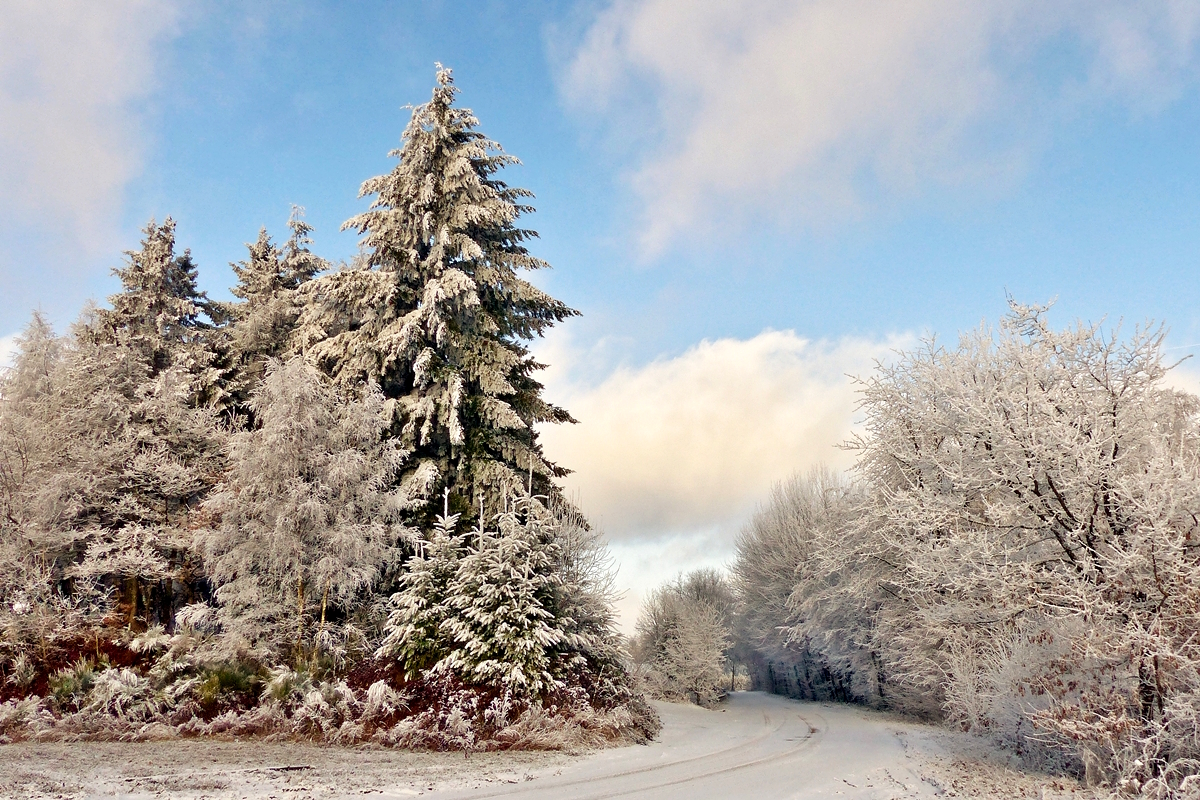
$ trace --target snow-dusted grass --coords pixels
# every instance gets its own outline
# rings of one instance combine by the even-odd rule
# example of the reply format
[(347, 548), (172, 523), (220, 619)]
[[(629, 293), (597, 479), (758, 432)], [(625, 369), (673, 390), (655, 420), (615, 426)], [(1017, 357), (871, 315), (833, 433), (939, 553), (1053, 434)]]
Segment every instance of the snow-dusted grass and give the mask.
[(477, 753), (473, 754), (421, 752), (375, 748), (343, 748), (291, 742), (189, 740), (160, 742), (20, 743), (0, 746), (0, 799), (112, 797), (231, 798), (374, 796), (410, 797), (434, 788), (447, 789), (520, 782), (526, 777), (550, 772), (568, 761), (568, 755), (539, 752)]

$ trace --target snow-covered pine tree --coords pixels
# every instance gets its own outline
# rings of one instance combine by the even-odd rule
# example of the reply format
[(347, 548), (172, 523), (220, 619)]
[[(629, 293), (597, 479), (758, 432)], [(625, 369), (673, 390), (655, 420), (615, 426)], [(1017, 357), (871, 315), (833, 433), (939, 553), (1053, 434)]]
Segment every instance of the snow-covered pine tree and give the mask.
[(404, 455), (393, 442), (382, 437), (388, 418), (385, 399), (372, 384), (357, 398), (339, 393), (321, 374), (297, 357), (285, 363), (269, 362), (264, 381), (251, 397), (251, 406), (259, 427), (230, 437), (230, 467), (224, 481), (204, 505), (220, 522), (204, 535), (205, 565), (214, 584), (227, 647), (233, 651), (250, 647), (266, 658), (286, 657), (289, 649), (298, 664), (312, 658), (321, 634), (353, 610), (355, 598), (399, 552), (398, 543), (412, 535), (394, 522), (404, 499), (388, 489)]
[(288, 225), (292, 233), (282, 248), (277, 247), (263, 227), (254, 243), (247, 243), (248, 255), (247, 260), (230, 264), (239, 282), (230, 291), (240, 302), (221, 304), (228, 319), (229, 370), (225, 380), (228, 406), (241, 415), (249, 413), (249, 395), (262, 379), (268, 358), (281, 358), (286, 354), (300, 311), (297, 299), (298, 288), (326, 268), (328, 264), (310, 251), (312, 227), (303, 220), (303, 208), (294, 207)]
[(179, 255), (175, 254), (175, 221), (169, 217), (160, 226), (152, 219), (146, 226), (140, 250), (125, 252), (129, 262), (113, 271), (121, 281), (123, 291), (108, 298), (112, 309), (101, 309), (97, 315), (95, 334), (101, 342), (118, 344), (128, 349), (147, 370), (147, 377), (153, 379), (171, 367), (192, 377), (197, 403), (212, 401), (219, 390), (219, 370), (215, 367), (210, 332), (223, 316), (219, 306), (209, 301), (197, 284), (197, 271), (189, 250)]
[(450, 642), (446, 627), (447, 620), (454, 611), (448, 601), (451, 587), (458, 570), (462, 544), (461, 537), (455, 531), (459, 515), (444, 513), (438, 517), (429, 535), (417, 543), (417, 553), (406, 562), (406, 570), (401, 579), (401, 589), (391, 599), (393, 607), (385, 627), (385, 635), (377, 655), (393, 659), (399, 664), (407, 679), (414, 679), (423, 671), (432, 667), (448, 651)]
[(456, 92), (449, 69), (439, 68), (431, 101), (414, 109), (400, 149), (390, 153), (401, 162), (389, 173), (364, 182), (361, 195), (376, 195), (370, 210), (349, 220), (345, 226), (364, 234), (361, 257), (355, 266), (307, 284), (299, 342), (313, 360), (345, 386), (376, 379), (387, 397), (396, 399), (396, 428), (404, 447), (415, 454), (403, 469), (404, 479), (427, 497), (426, 518), (435, 515), (437, 489), (450, 487), (452, 509), (473, 515), (480, 495), (494, 508), (513, 485), (532, 475), (535, 493), (554, 494), (553, 478), (565, 472), (544, 458), (534, 426), (539, 422), (570, 422), (568, 412), (547, 402), (534, 375), (541, 366), (531, 357), (525, 344), (553, 324), (577, 313), (520, 277), (517, 272), (548, 267), (524, 246), (536, 233), (516, 226), (517, 218), (533, 209), (523, 201), (532, 194), (499, 181), (495, 174), (518, 161), (477, 130), (478, 122), (469, 110), (454, 107)]
[(221, 314), (196, 286), (196, 271), (189, 252), (175, 255), (175, 223), (169, 218), (161, 225), (149, 222), (140, 250), (127, 252), (127, 265), (114, 271), (122, 282), (122, 291), (110, 297), (111, 308), (86, 314), (73, 331), (71, 353), (63, 370), (64, 418), (72, 427), (54, 482), (60, 527), (77, 530), (88, 537), (86, 556), (74, 572), (125, 587), (122, 596), (132, 623), (140, 614), (170, 624), (180, 588), (187, 589), (192, 552), (190, 510), (218, 478), (223, 435), (212, 407), (220, 392), (220, 371), (210, 342), (215, 320)]
[(474, 546), (460, 561), (447, 601), (454, 612), (443, 624), (455, 646), (434, 669), (452, 672), (467, 684), (500, 688), (513, 698), (535, 698), (562, 685), (555, 675), (555, 652), (565, 639), (557, 624), (554, 605), (559, 579), (554, 570), (557, 565), (553, 519), (538, 499), (526, 495), (508, 500), (508, 510), (499, 516), (497, 533), (485, 531), (481, 515), (479, 527), (468, 536)]

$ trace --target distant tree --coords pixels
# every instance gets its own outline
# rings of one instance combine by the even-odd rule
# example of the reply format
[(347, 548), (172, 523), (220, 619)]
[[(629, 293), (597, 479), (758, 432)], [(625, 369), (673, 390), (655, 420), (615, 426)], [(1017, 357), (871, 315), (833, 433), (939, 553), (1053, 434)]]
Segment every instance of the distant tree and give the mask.
[(364, 182), (362, 195), (376, 195), (371, 210), (348, 221), (345, 226), (364, 234), (361, 259), (352, 267), (315, 280), (301, 289), (306, 302), (297, 344), (344, 387), (376, 380), (386, 397), (395, 399), (395, 430), (403, 447), (414, 455), (401, 472), (406, 483), (428, 499), (427, 518), (438, 512), (440, 488), (451, 489), (451, 511), (474, 514), (481, 496), (488, 507), (498, 507), (511, 487), (532, 480), (534, 494), (555, 494), (553, 479), (565, 473), (544, 457), (535, 427), (538, 423), (571, 421), (567, 412), (545, 401), (534, 375), (541, 367), (530, 355), (525, 342), (576, 312), (518, 276), (518, 271), (540, 269), (549, 265), (529, 254), (525, 244), (536, 233), (516, 226), (517, 218), (533, 209), (524, 203), (530, 192), (508, 186), (494, 175), (517, 161), (476, 129), (478, 122), (470, 111), (453, 107), (456, 90), (449, 69), (440, 69), (431, 101), (414, 109), (400, 149), (391, 153), (401, 162), (389, 173)]
[(648, 671), (651, 687), (661, 697), (710, 705), (721, 695), (726, 676), (733, 598), (726, 577), (716, 570), (702, 569), (687, 574), (652, 591), (644, 601), (637, 623), (634, 656)]
[(737, 649), (750, 667), (755, 686), (810, 700), (846, 700), (886, 706), (909, 713), (940, 714), (939, 693), (925, 689), (914, 694), (893, 683), (889, 660), (897, 649), (876, 647), (874, 631), (878, 614), (889, 598), (881, 571), (887, 567), (877, 546), (862, 539), (870, 533), (858, 530), (858, 519), (865, 499), (861, 487), (821, 465), (778, 484), (763, 507), (745, 525), (735, 541), (736, 556), (730, 573), (738, 599)]

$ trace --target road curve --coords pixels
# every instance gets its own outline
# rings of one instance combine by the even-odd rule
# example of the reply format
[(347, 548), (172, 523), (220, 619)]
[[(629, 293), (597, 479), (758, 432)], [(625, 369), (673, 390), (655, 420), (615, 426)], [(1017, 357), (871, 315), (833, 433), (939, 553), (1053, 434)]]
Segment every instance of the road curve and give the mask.
[(521, 784), (433, 793), (433, 797), (455, 800), (494, 798), (514, 800), (649, 798), (668, 800), (708, 800), (718, 798), (753, 798), (757, 800), (827, 798), (865, 798), (884, 800), (931, 797), (934, 789), (920, 780), (906, 756), (896, 723), (858, 708), (793, 701), (765, 693), (745, 692), (732, 694), (716, 711), (672, 704), (657, 704), (665, 725), (659, 740), (649, 745), (606, 750), (576, 762), (558, 773)]

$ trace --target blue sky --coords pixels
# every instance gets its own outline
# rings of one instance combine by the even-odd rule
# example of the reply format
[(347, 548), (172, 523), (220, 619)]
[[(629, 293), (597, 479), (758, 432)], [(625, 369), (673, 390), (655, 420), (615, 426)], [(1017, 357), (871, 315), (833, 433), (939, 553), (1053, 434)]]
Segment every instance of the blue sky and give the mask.
[(547, 445), (578, 471), (571, 486), (612, 534), (632, 598), (667, 571), (726, 558), (733, 532), (774, 481), (819, 459), (846, 467), (846, 455), (832, 448), (853, 426), (853, 391), (844, 378), (930, 331), (945, 337), (1003, 313), (1005, 292), (1030, 303), (1058, 297), (1055, 319), (1164, 320), (1175, 356), (1200, 351), (1200, 58), (1200, 2), (1012, 2), (761, 0), (724, 4), (655, 0), (526, 3), (480, 2), (238, 3), (199, 2), (15, 3), (0, 25), (0, 337), (11, 336), (38, 307), (64, 328), (89, 297), (100, 301), (116, 287), (109, 273), (149, 218), (176, 217), (180, 244), (192, 248), (209, 294), (224, 297), (235, 261), (263, 224), (280, 236), (292, 203), (305, 205), (321, 255), (350, 258), (357, 242), (338, 226), (367, 205), (356, 193), (362, 180), (388, 170), (411, 104), (427, 100), (438, 60), (454, 69), (463, 104), (475, 110), (485, 132), (525, 162), (504, 177), (536, 192), (537, 253), (555, 266), (536, 280), (584, 313), (541, 344), (550, 390), (584, 421), (573, 430), (547, 432)]

